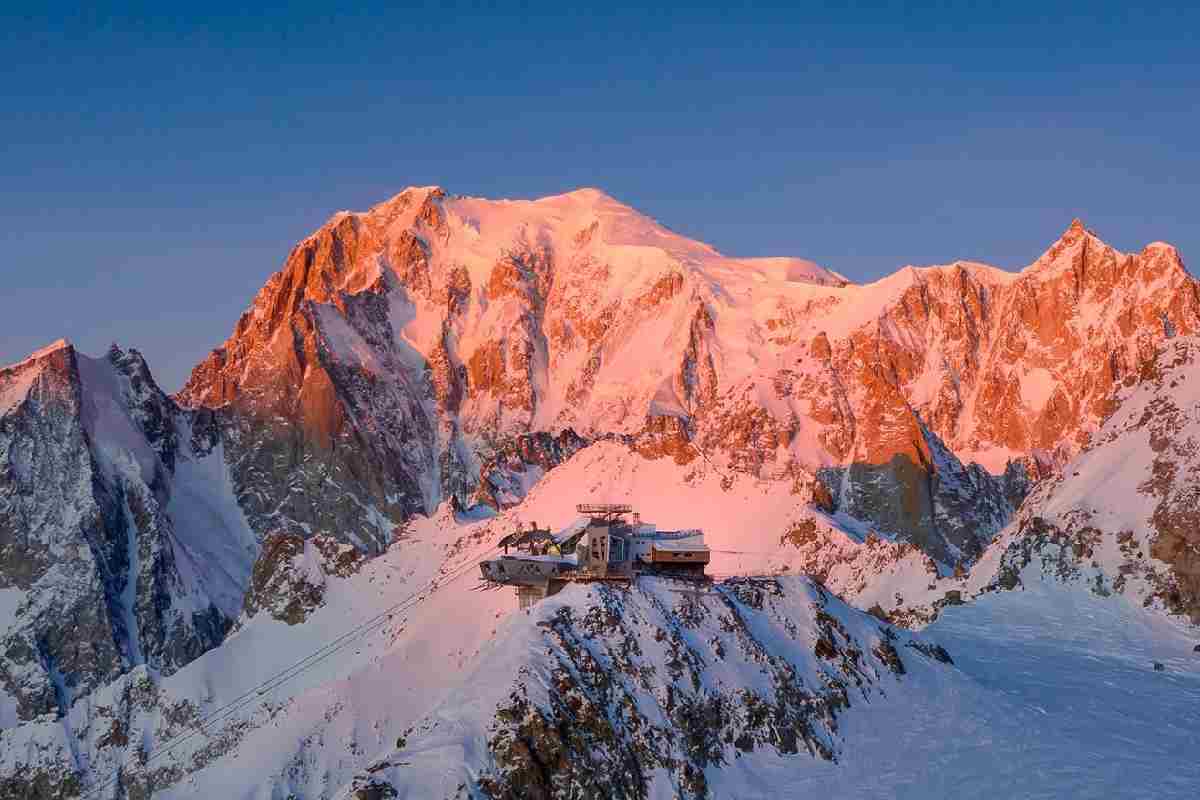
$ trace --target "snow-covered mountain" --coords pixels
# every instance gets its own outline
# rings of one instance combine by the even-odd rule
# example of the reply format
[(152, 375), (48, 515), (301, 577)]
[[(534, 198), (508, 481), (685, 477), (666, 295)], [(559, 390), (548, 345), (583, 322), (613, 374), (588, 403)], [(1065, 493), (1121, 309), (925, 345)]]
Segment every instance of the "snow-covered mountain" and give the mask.
[(0, 630), (4, 654), (0, 661), (0, 723), (6, 726), (48, 713), (61, 715), (79, 697), (142, 664), (169, 674), (221, 642), (240, 609), (248, 572), (256, 554), (256, 542), (234, 500), (221, 450), (207, 412), (183, 412), (156, 387), (140, 354), (115, 348), (99, 360), (83, 356), (61, 341), (0, 372)]
[[(647, 433), (684, 440), (690, 413), (717, 389), (717, 361), (740, 374), (752, 371), (754, 358), (740, 328), (753, 318), (753, 300), (729, 296), (731, 287), (843, 285), (841, 277), (801, 259), (726, 259), (709, 246), (681, 237), (593, 189), (530, 202), (448, 197), (438, 188), (413, 188), (363, 214), (340, 214), (294, 250), (283, 269), (269, 280), (228, 341), (197, 368), (179, 398), (190, 407), (214, 407), (225, 431), (238, 484), (255, 487), (246, 507), (255, 528), (326, 529), (363, 547), (379, 549), (390, 540), (397, 520), (433, 510), (445, 498), (454, 497), (463, 509), (475, 503), (481, 466), (523, 433), (571, 430), (583, 436)], [(728, 342), (738, 349), (716, 354), (717, 322), (706, 309), (728, 296)]]
[(1194, 332), (1200, 321), (1200, 294), (1172, 247), (1155, 243), (1134, 256), (1115, 252), (1076, 222), (1037, 262), (1018, 275), (972, 263), (904, 270), (874, 284), (858, 287), (811, 263), (785, 259), (728, 259), (592, 189), (526, 202), (453, 197), (436, 188), (413, 188), (364, 213), (342, 213), (297, 247), (243, 316), (229, 340), (197, 368), (179, 398), (186, 406), (214, 409), (249, 522), (255, 530), (326, 531), (369, 550), (386, 546), (398, 521), (452, 498), (459, 507), (518, 500), (525, 485), (511, 474), (527, 471), (506, 454), (521, 450), (540, 471), (562, 460), (562, 448), (543, 449), (543, 432), (588, 442), (619, 435), (648, 457), (666, 453), (683, 464), (706, 459), (765, 480), (788, 481), (800, 494), (910, 541), (947, 566), (974, 558), (1019, 502), (1029, 477), (1061, 464), (1078, 450), (1110, 410), (1115, 385), (1149, 359), (1169, 334)]
[[(903, 270), (865, 286), (802, 259), (730, 259), (591, 188), (535, 201), (492, 201), (414, 187), (364, 213), (340, 213), (298, 246), (176, 398), (165, 396), (134, 349), (91, 359), (61, 342), (0, 374), (0, 796), (349, 798), (582, 796), (767, 796), (791, 780), (848, 796), (941, 795), (974, 764), (962, 743), (986, 729), (1014, 764), (1057, 776), (1045, 796), (1112, 788), (1120, 748), (1038, 718), (1019, 697), (1081, 687), (998, 680), (989, 663), (996, 640), (1027, 649), (1020, 625), (1042, 627), (1066, 642), (1058, 656), (1076, 667), (1084, 657), (1072, 631), (1090, 629), (1114, 688), (1092, 723), (1113, 724), (1135, 670), (1117, 645), (1156, 655), (1182, 698), (1197, 692), (1197, 667), (1181, 654), (1200, 612), (1200, 561), (1194, 505), (1200, 291), (1168, 244), (1120, 254), (1076, 222), (1031, 266), (1015, 274), (972, 262)], [(627, 502), (661, 526), (704, 528), (720, 583), (702, 597), (654, 580), (623, 590), (577, 587), (520, 615), (510, 594), (472, 591), (476, 563), (513, 526), (533, 521), (562, 530), (586, 502)], [(1032, 729), (1087, 746), (1073, 757), (1064, 743), (1045, 750), (1066, 761), (1061, 775), (1030, 754)], [(930, 741), (888, 741), (871, 727), (911, 725)], [(943, 762), (939, 778), (921, 777), (900, 756)], [(1138, 629), (1125, 640), (1095, 626), (1097, 616)], [(1090, 769), (1100, 777), (1072, 785), (1070, 771)], [(1153, 691), (1165, 719), (1170, 692)]]

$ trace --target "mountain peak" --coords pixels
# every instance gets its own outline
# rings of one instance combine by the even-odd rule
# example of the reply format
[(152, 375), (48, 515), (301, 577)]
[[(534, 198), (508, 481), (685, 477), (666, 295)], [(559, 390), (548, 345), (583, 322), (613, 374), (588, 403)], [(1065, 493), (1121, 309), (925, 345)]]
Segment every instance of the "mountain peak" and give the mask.
[(60, 350), (71, 348), (73, 347), (72, 343), (66, 338), (60, 338), (52, 343), (32, 353), (29, 358), (34, 359), (49, 355)]
[(74, 370), (73, 346), (65, 339), (60, 339), (36, 351), (22, 361), (6, 366), (0, 366), (0, 417), (6, 415), (21, 405), (40, 376), (47, 374), (70, 375)]
[(404, 188), (391, 199), (393, 200), (400, 197), (417, 197), (440, 196), (445, 194), (444, 188), (439, 185), (434, 185), (418, 186), (412, 185)]
[[(1104, 241), (1079, 218), (1075, 218), (1063, 233), (1028, 269), (1036, 271), (1048, 272), (1067, 267), (1086, 254), (1087, 259), (1104, 258), (1120, 259), (1130, 255), (1117, 250)], [(1185, 272), (1181, 257), (1173, 245), (1159, 240), (1145, 245), (1137, 256), (1141, 258), (1150, 258), (1170, 264)]]
[(333, 214), (332, 220), (342, 216), (378, 213), (414, 205), (419, 205), (429, 198), (441, 198), (447, 196), (445, 191), (440, 185), (429, 185), (425, 186), (407, 186), (387, 199), (372, 206), (366, 212), (345, 210)]
[(1072, 244), (1084, 238), (1090, 238), (1104, 246), (1108, 246), (1096, 236), (1095, 232), (1088, 228), (1080, 218), (1076, 217), (1072, 221), (1068, 227), (1060, 237), (1058, 242), (1063, 242), (1068, 244)]
[(34, 362), (42, 360), (60, 351), (74, 349), (72, 344), (67, 338), (60, 338), (54, 342), (30, 353), (26, 358), (8, 365), (0, 365), (0, 371), (7, 372), (30, 364)]
[(585, 187), (580, 187), (565, 193), (561, 196), (591, 201), (606, 200), (618, 202), (610, 195), (601, 189), (596, 187), (587, 186)]
[(1081, 248), (1087, 246), (1091, 252), (1116, 251), (1088, 228), (1080, 218), (1074, 218), (1068, 227), (1058, 239), (1031, 265), (1030, 269), (1038, 271), (1052, 271), (1070, 264)]

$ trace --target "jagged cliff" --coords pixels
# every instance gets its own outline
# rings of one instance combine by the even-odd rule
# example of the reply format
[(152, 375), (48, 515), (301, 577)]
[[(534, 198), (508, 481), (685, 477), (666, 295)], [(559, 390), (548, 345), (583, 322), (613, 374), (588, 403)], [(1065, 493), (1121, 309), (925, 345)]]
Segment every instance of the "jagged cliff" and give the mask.
[(205, 498), (220, 503), (219, 487), (192, 479), (198, 470), (224, 471), (202, 413), (184, 413), (158, 389), (139, 353), (114, 348), (102, 359), (90, 359), (62, 341), (19, 364), (0, 370), (0, 593), (3, 597), (3, 656), (0, 660), (0, 688), (4, 689), (6, 721), (29, 720), (47, 712), (62, 716), (77, 698), (142, 663), (168, 674), (220, 643), (237, 613), (245, 577), (236, 574), (254, 559), (254, 540), (244, 526), (238, 531), (235, 504), (225, 520), (204, 518)]
[(329, 532), (370, 551), (385, 546), (402, 520), (452, 497), (460, 508), (516, 502), (543, 471), (590, 441), (621, 435), (647, 457), (669, 456), (684, 464), (700, 457), (761, 479), (792, 481), (825, 505), (916, 544), (944, 565), (971, 561), (1008, 518), (1032, 482), (1074, 456), (1110, 411), (1119, 381), (1140, 369), (1170, 334), (1195, 332), (1200, 321), (1200, 295), (1174, 249), (1157, 243), (1136, 254), (1117, 253), (1076, 222), (1038, 261), (1017, 275), (974, 263), (903, 270), (872, 285), (852, 286), (835, 273), (796, 259), (729, 259), (703, 244), (683, 238), (594, 189), (529, 202), (453, 197), (436, 188), (413, 188), (364, 213), (342, 213), (297, 247), (239, 322), (228, 341), (195, 370), (179, 401), (215, 413), (250, 523), (258, 531)]
[(1200, 423), (1200, 337), (1174, 336), (1136, 373), (1127, 374), (1113, 400), (1116, 408), (1077, 457), (1039, 484), (1007, 527), (968, 574), (931, 582), (927, 591), (911, 592), (897, 618), (928, 620), (949, 591), (958, 603), (989, 592), (1021, 588), (1026, 581), (1048, 578), (1082, 585), (1100, 596), (1125, 595), (1138, 604), (1161, 609), (1200, 624)]

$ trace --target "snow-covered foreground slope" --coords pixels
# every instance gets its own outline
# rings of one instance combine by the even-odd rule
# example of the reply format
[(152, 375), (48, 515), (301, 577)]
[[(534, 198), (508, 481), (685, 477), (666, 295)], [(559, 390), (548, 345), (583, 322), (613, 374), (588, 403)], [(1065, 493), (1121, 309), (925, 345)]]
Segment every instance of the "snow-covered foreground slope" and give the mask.
[[(954, 666), (939, 663), (908, 647), (897, 647), (906, 673), (880, 672), (847, 693), (849, 707), (838, 713), (830, 761), (807, 752), (785, 753), (767, 742), (748, 750), (717, 740), (752, 712), (737, 701), (703, 719), (711, 728), (710, 751), (702, 782), (711, 797), (951, 798), (960, 796), (1041, 798), (1194, 797), (1200, 766), (1192, 754), (1200, 728), (1194, 712), (1200, 700), (1200, 656), (1192, 651), (1196, 632), (1126, 602), (1051, 583), (1039, 583), (1027, 591), (999, 593), (948, 611), (922, 635), (946, 647)], [(502, 779), (513, 763), (507, 731), (523, 726), (495, 711), (527, 693), (533, 709), (519, 706), (527, 730), (538, 713), (551, 717), (552, 697), (562, 686), (557, 671), (588, 660), (566, 655), (570, 643), (589, 650), (635, 696), (640, 713), (660, 711), (664, 686), (651, 680), (649, 689), (634, 688), (619, 672), (620, 637), (604, 630), (573, 642), (554, 634), (564, 607), (579, 615), (598, 604), (595, 590), (555, 599), (535, 610), (533, 619), (515, 618), (504, 644), (495, 646), (461, 690), (420, 725), (403, 748), (377, 760), (350, 788), (390, 783), (401, 797), (526, 796)], [(662, 625), (671, 638), (678, 632), (704, 659), (698, 688), (685, 678), (673, 684), (682, 695), (692, 693), (715, 706), (732, 685), (759, 686), (770, 667), (760, 662), (738, 663), (737, 647), (718, 619), (738, 614), (773, 655), (793, 659), (802, 677), (822, 663), (806, 650), (816, 632), (804, 626), (810, 592), (797, 579), (781, 579), (782, 597), (767, 596), (767, 613), (798, 621), (796, 631), (772, 626), (739, 601), (737, 586), (722, 588), (693, 625), (678, 616), (667, 621), (646, 611), (681, 605), (656, 587), (638, 589), (617, 603), (630, 627)], [(671, 772), (646, 760), (646, 789), (612, 796), (667, 798), (692, 795)], [(880, 625), (835, 603), (824, 606), (858, 638), (879, 637)], [(530, 735), (531, 758), (542, 757), (551, 774), (563, 777), (558, 796), (566, 796), (570, 780), (585, 781)], [(571, 688), (588, 700), (607, 699), (609, 720), (621, 720), (621, 694), (590, 685), (587, 675), (572, 676), (588, 689)], [(694, 753), (686, 726), (674, 723), (676, 755), (685, 763)], [(599, 769), (590, 775), (593, 782), (620, 782), (621, 771)], [(650, 651), (640, 655), (656, 665), (671, 662)], [(645, 733), (622, 731), (622, 747)], [(714, 656), (716, 641), (727, 647), (724, 657)], [(508, 685), (496, 686), (501, 675), (511, 676)], [(555, 727), (540, 728), (553, 740)], [(641, 632), (643, 645), (655, 637)]]
[[(929, 753), (932, 767), (946, 777), (945, 789), (966, 783), (985, 797), (1194, 797), (1200, 782), (1200, 764), (1193, 755), (1200, 732), (1200, 652), (1196, 652), (1200, 631), (1119, 596), (1103, 597), (1080, 585), (1066, 585), (1043, 578), (1031, 567), (1023, 590), (992, 593), (965, 605), (949, 608), (923, 632), (946, 646), (975, 689), (986, 694), (994, 705), (976, 720), (943, 719), (945, 727), (927, 726), (930, 735), (960, 753), (961, 761)], [(974, 731), (975, 740), (956, 741), (953, 729)]]
[[(1022, 590), (990, 592), (965, 605), (949, 607), (920, 635), (891, 628), (800, 577), (733, 579), (702, 595), (675, 592), (685, 584), (647, 578), (631, 589), (577, 585), (521, 614), (510, 590), (478, 592), (476, 563), (519, 519), (514, 511), (489, 519), (456, 519), (445, 508), (432, 519), (414, 521), (401, 543), (340, 578), (307, 547), (290, 565), (324, 593), (294, 626), (264, 611), (244, 618), (226, 642), (166, 679), (142, 667), (77, 704), (65, 720), (48, 718), (0, 733), (3, 774), (27, 776), (82, 767), (95, 797), (121, 797), (114, 770), (124, 764), (119, 784), (133, 796), (375, 800), (393, 788), (400, 798), (566, 797), (569, 785), (592, 787), (579, 797), (774, 797), (800, 790), (830, 797), (955, 797), (964, 789), (998, 797), (1185, 797), (1200, 778), (1200, 767), (1186, 755), (1200, 728), (1191, 711), (1200, 700), (1200, 635), (1181, 622), (1117, 596), (1100, 597), (1083, 584), (1063, 583), (1031, 563), (1020, 574)], [(319, 648), (372, 617), (379, 623), (330, 652)], [(939, 661), (935, 644), (944, 647), (954, 663)]]
[[(445, 506), (435, 517), (415, 520), (392, 549), (374, 559), (349, 566), (319, 552), (313, 539), (297, 553), (285, 553), (273, 574), (284, 578), (258, 586), (261, 558), (249, 591), (258, 613), (243, 616), (224, 643), (168, 677), (143, 666), (78, 700), (63, 719), (46, 716), (0, 731), (0, 788), (28, 794), (40, 785), (55, 787), (46, 797), (67, 796), (80, 785), (97, 797), (123, 797), (122, 792), (165, 792), (176, 783), (179, 797), (318, 797), (351, 778), (367, 756), (384, 749), (454, 686), (515, 601), (509, 593), (476, 591), (479, 558), (494, 551), (493, 542), (512, 527), (509, 519), (456, 522)], [(340, 638), (363, 621), (373, 621), (354, 638)], [(298, 603), (274, 602), (274, 592), (288, 592)], [(324, 645), (341, 640), (339, 648), (324, 650)]]
[(787, 768), (799, 775), (820, 764), (854, 760), (858, 754), (846, 746), (841, 730), (845, 720), (875, 705), (892, 706), (913, 681), (937, 684), (954, 670), (942, 649), (850, 608), (805, 578), (733, 579), (698, 594), (685, 582), (646, 577), (629, 587), (578, 584), (508, 620), (466, 680), (438, 709), (421, 720), (399, 749), (368, 767), (343, 797), (386, 783), (406, 797), (724, 797), (770, 786), (764, 771)]
[[(236, 796), (254, 786), (285, 786), (299, 797), (321, 797), (323, 789), (348, 780), (368, 756), (387, 749), (443, 697), (457, 687), (503, 619), (516, 608), (510, 591), (477, 592), (477, 562), (514, 526), (534, 520), (562, 527), (575, 521), (574, 503), (625, 496), (637, 486), (677, 486), (647, 508), (646, 519), (679, 528), (707, 519), (716, 539), (754, 552), (719, 553), (719, 571), (761, 571), (778, 542), (778, 533), (738, 544), (732, 514), (723, 529), (715, 526), (725, 499), (747, 507), (768, 497), (773, 504), (752, 520), (767, 528), (770, 514), (798, 504), (788, 493), (764, 494), (765, 488), (745, 480), (723, 491), (718, 473), (699, 475), (692, 485), (682, 482), (672, 459), (646, 460), (613, 443), (591, 447), (538, 485), (525, 506), (475, 521), (455, 518), (445, 506), (432, 518), (415, 518), (392, 548), (344, 579), (323, 574), (310, 547), (294, 559), (294, 572), (325, 589), (321, 602), (292, 625), (265, 612), (244, 618), (224, 644), (168, 678), (141, 669), (76, 705), (64, 721), (45, 719), (0, 733), (3, 773), (15, 775), (40, 769), (58, 774), (82, 767), (101, 786), (119, 763), (126, 763), (124, 782), (132, 786), (167, 786), (199, 768), (179, 789), (181, 796)], [(310, 665), (303, 659), (348, 630), (410, 598), (404, 606), (352, 645)], [(178, 745), (207, 715), (250, 692), (229, 716)], [(255, 689), (298, 663), (303, 668), (287, 681), (260, 695)], [(143, 746), (153, 754), (164, 743), (174, 748), (139, 768), (138, 751)], [(264, 593), (295, 586), (271, 582)]]

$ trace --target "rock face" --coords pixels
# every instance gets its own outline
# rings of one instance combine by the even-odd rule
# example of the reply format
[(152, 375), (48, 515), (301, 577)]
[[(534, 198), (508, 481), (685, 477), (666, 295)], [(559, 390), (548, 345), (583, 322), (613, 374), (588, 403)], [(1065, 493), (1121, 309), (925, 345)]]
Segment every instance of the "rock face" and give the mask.
[(229, 340), (196, 369), (179, 400), (188, 407), (212, 410), (249, 523), (258, 532), (329, 533), (370, 552), (385, 547), (402, 521), (451, 497), (459, 507), (512, 505), (544, 470), (586, 442), (619, 435), (648, 458), (668, 456), (683, 464), (702, 457), (769, 481), (819, 475), (831, 508), (918, 545), (946, 567), (974, 559), (1020, 503), (1034, 476), (1051, 472), (1080, 450), (1112, 409), (1117, 385), (1140, 369), (1169, 335), (1193, 333), (1200, 324), (1200, 294), (1172, 247), (1155, 244), (1132, 256), (1113, 251), (1076, 221), (1036, 263), (1017, 275), (974, 263), (905, 270), (869, 286), (855, 286), (817, 266), (789, 259), (732, 259), (675, 234), (594, 189), (533, 201), (494, 201), (451, 196), (436, 188), (411, 188), (365, 213), (342, 213), (297, 247), (239, 322)]
[[(967, 264), (911, 272), (911, 285), (890, 287), (895, 299), (877, 318), (838, 343), (820, 335), (810, 345), (811, 357), (828, 362), (831, 375), (823, 381), (818, 370), (808, 384), (818, 393), (836, 397), (843, 386), (849, 399), (827, 404), (821, 413), (834, 424), (821, 435), (848, 462), (836, 495), (843, 500), (848, 513), (876, 522), (917, 542), (934, 534), (929, 552), (937, 557), (975, 557), (1019, 502), (1026, 476), (1061, 465), (1084, 446), (1113, 408), (1120, 381), (1139, 370), (1171, 335), (1197, 329), (1197, 290), (1172, 248), (1154, 244), (1136, 256), (1118, 254), (1076, 223), (1035, 264), (1017, 276)], [(967, 518), (953, 511), (967, 494), (985, 498), (985, 523), (972, 541)], [(994, 474), (1007, 473), (1007, 480), (996, 482), (980, 470), (963, 469), (957, 460), (980, 459)]]
[(1023, 461), (1010, 461), (1003, 476), (993, 476), (976, 463), (964, 465), (933, 432), (915, 420), (912, 433), (917, 439), (913, 449), (918, 461), (897, 452), (886, 464), (853, 463), (846, 467), (826, 468), (818, 473), (829, 497), (827, 511), (842, 512), (900, 536), (946, 566), (970, 562), (1008, 521), (1028, 490)]
[(1019, 589), (1031, 578), (1083, 584), (1099, 595), (1126, 594), (1144, 605), (1157, 607), (1200, 624), (1200, 517), (1197, 512), (1200, 490), (1200, 337), (1175, 335), (1136, 373), (1128, 374), (1114, 396), (1115, 409), (1079, 455), (1039, 482), (1010, 524), (996, 537), (970, 573), (930, 582), (928, 594), (917, 592), (895, 616), (925, 623), (937, 613), (939, 600), (951, 591), (965, 600), (984, 592)]
[(292, 625), (301, 624), (312, 610), (323, 604), (328, 576), (344, 578), (356, 573), (363, 560), (362, 553), (352, 546), (320, 534), (307, 540), (298, 535), (276, 534), (264, 540), (259, 557), (255, 564), (245, 601), (244, 614), (249, 618), (264, 610), (274, 618)]
[[(232, 622), (230, 598), (239, 592), (236, 575), (205, 574), (196, 569), (206, 546), (222, 549), (239, 541), (216, 525), (205, 532), (225, 540), (207, 545), (193, 539), (197, 521), (191, 517), (177, 528), (170, 515), (179, 472), (188, 473), (210, 454), (190, 415), (182, 413), (155, 385), (139, 353), (114, 348), (102, 359), (89, 359), (62, 342), (0, 372), (0, 591), (5, 599), (0, 664), (0, 697), (5, 717), (27, 720), (45, 713), (63, 714), (76, 698), (141, 663), (168, 674), (219, 643)], [(202, 497), (206, 487), (196, 484), (179, 491)], [(229, 559), (216, 558), (211, 567), (226, 565)]]
[(590, 443), (568, 428), (555, 435), (545, 432), (523, 434), (499, 445), (491, 454), (483, 458), (478, 489), (472, 499), (474, 504), (485, 505), (497, 510), (518, 505), (534, 484), (549, 470), (561, 464)]

